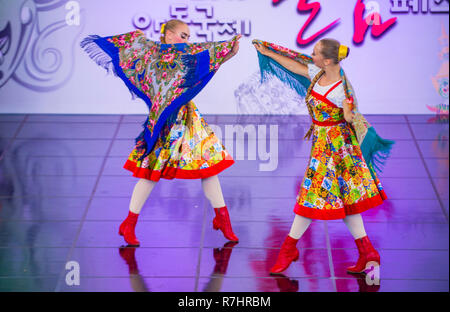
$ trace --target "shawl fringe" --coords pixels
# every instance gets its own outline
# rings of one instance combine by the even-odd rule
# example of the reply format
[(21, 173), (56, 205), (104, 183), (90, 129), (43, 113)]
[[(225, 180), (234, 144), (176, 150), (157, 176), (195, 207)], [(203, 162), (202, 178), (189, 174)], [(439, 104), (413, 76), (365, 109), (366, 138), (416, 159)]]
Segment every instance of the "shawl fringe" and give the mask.
[(210, 67), (210, 57), (208, 51), (204, 51), (193, 55), (186, 54), (181, 56), (181, 60), (187, 70), (187, 71), (184, 77), (185, 80), (182, 87), (189, 87), (193, 86), (197, 83), (206, 75), (210, 72), (209, 65)]
[(363, 153), (363, 157), (368, 165), (372, 165), (375, 170), (382, 173), (382, 168), (389, 157), (391, 153), (392, 148), (395, 143), (394, 141), (389, 140), (381, 138), (376, 132), (374, 128), (370, 127), (361, 145), (361, 149)]
[(116, 76), (118, 76), (116, 71), (111, 57), (101, 48), (99, 46), (96, 41), (102, 38), (96, 35), (90, 35), (82, 40), (80, 44), (81, 47), (97, 65), (103, 67), (108, 73), (108, 74), (112, 73)]
[[(97, 35), (91, 35), (86, 37), (80, 42), (80, 46), (97, 65), (103, 68), (107, 71), (107, 74), (112, 74), (117, 77), (119, 76), (116, 70), (114, 62), (111, 56), (103, 49), (99, 45), (99, 41), (104, 39)], [(131, 88), (130, 86), (127, 86), (133, 100), (139, 97)]]
[(277, 77), (279, 79), (288, 86), (296, 91), (300, 96), (305, 97), (310, 84), (310, 81), (305, 77), (298, 75), (287, 70), (280, 64), (271, 58), (262, 54), (258, 52), (258, 56), (261, 73), (261, 83), (269, 80), (273, 77)]

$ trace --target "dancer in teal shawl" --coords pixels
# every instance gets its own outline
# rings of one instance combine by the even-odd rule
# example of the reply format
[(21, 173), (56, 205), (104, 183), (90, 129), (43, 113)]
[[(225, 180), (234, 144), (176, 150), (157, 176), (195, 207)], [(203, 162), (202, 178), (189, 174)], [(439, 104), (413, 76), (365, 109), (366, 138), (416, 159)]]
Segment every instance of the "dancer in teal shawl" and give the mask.
[(393, 142), (381, 138), (358, 110), (358, 103), (353, 88), (339, 63), (349, 55), (349, 48), (332, 39), (323, 39), (315, 46), (313, 55), (309, 56), (271, 43), (256, 40), (252, 41), (257, 49), (263, 81), (274, 75), (298, 92), (299, 96), (304, 97), (312, 120), (312, 125), (305, 138), (313, 137), (310, 159), (294, 209), (295, 218), (290, 231), (282, 246), (276, 263), (270, 272), (277, 275), (287, 269), (292, 261), (298, 260), (299, 254), (296, 244), (308, 227), (313, 219), (325, 220), (342, 219), (348, 227), (354, 238), (360, 255), (356, 265), (347, 269), (349, 273), (361, 273), (369, 263), (380, 263), (379, 254), (373, 247), (365, 231), (361, 213), (381, 204), (387, 197), (374, 169), (388, 157)]

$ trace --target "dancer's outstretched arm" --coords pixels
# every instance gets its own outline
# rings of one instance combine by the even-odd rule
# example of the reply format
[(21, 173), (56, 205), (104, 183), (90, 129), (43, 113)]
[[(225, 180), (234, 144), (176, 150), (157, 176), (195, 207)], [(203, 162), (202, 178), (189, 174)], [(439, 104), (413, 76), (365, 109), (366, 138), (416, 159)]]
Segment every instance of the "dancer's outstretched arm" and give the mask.
[(223, 63), (227, 62), (230, 59), (238, 53), (239, 49), (239, 40), (241, 39), (242, 35), (238, 35), (237, 38), (236, 43), (233, 47), (231, 52), (224, 58)]
[(254, 43), (255, 48), (262, 54), (271, 58), (278, 62), (280, 64), (287, 69), (292, 72), (303, 76), (309, 79), (308, 71), (308, 67), (307, 66), (288, 57), (278, 54), (274, 52), (262, 45), (258, 43)]

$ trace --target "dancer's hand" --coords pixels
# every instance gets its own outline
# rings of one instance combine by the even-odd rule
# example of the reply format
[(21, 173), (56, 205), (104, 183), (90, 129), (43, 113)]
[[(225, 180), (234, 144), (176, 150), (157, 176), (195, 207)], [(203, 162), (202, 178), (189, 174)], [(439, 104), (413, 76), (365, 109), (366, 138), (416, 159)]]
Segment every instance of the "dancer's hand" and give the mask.
[(231, 57), (232, 57), (236, 55), (238, 53), (239, 49), (239, 42), (240, 44), (239, 40), (241, 39), (242, 35), (240, 35), (240, 34), (236, 36), (236, 42), (232, 49), (231, 53), (230, 51)]
[(348, 99), (345, 99), (343, 103), (344, 109), (344, 119), (349, 123), (351, 123), (353, 120), (355, 116), (355, 114), (353, 111), (353, 101)]
[(256, 50), (263, 55), (267, 56), (274, 60), (280, 64), (285, 68), (290, 71), (296, 74), (301, 75), (309, 79), (308, 71), (308, 67), (300, 62), (287, 56), (282, 55), (266, 47), (255, 40), (252, 42)]
[(252, 44), (254, 45), (254, 46), (258, 52), (259, 52), (263, 55), (267, 56), (271, 57), (270, 56), (273, 52), (264, 46), (259, 43), (256, 42)]
[(236, 41), (232, 49), (225, 57), (223, 61), (224, 64), (226, 62), (237, 54), (239, 50), (239, 40), (241, 39), (242, 35), (237, 35), (236, 37)]
[(344, 119), (349, 123), (353, 122), (353, 120), (355, 116), (354, 112), (345, 113), (344, 111)]

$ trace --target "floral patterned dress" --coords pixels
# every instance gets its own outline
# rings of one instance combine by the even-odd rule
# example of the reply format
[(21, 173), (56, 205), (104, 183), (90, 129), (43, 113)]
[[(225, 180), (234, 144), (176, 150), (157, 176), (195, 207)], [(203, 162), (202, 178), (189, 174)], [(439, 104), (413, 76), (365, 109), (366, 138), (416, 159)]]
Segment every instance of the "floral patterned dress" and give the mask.
[(149, 40), (142, 31), (138, 30), (126, 34), (104, 37), (95, 35), (87, 37), (81, 42), (81, 46), (96, 63), (122, 79), (133, 95), (142, 99), (149, 106), (149, 115), (144, 125), (144, 129), (136, 139), (136, 144), (123, 167), (132, 172), (135, 177), (157, 181), (161, 178), (170, 179), (178, 178), (183, 179), (205, 178), (216, 175), (233, 164), (233, 159), (202, 117), (192, 100), (210, 80), (231, 51), (237, 40), (237, 36), (228, 41), (185, 44), (163, 44)]
[[(314, 125), (311, 153), (309, 164), (303, 179), (301, 188), (297, 197), (294, 212), (299, 215), (310, 218), (323, 220), (342, 219), (348, 215), (360, 213), (381, 204), (387, 198), (380, 182), (375, 174), (372, 175), (363, 157), (361, 149), (352, 126), (345, 121), (343, 110), (327, 98), (332, 89), (323, 95), (317, 93), (313, 89), (309, 98), (306, 99), (312, 109), (312, 121)], [(342, 82), (338, 82), (335, 86), (336, 87)]]
[(206, 178), (217, 174), (234, 164), (232, 156), (228, 153), (221, 142), (208, 125), (192, 101), (181, 108), (173, 125), (166, 124), (161, 132), (156, 144), (151, 153), (142, 160), (139, 160), (143, 152), (138, 145), (134, 148), (124, 166), (124, 168), (132, 172), (135, 177), (157, 181), (161, 178), (168, 179), (187, 179)]

